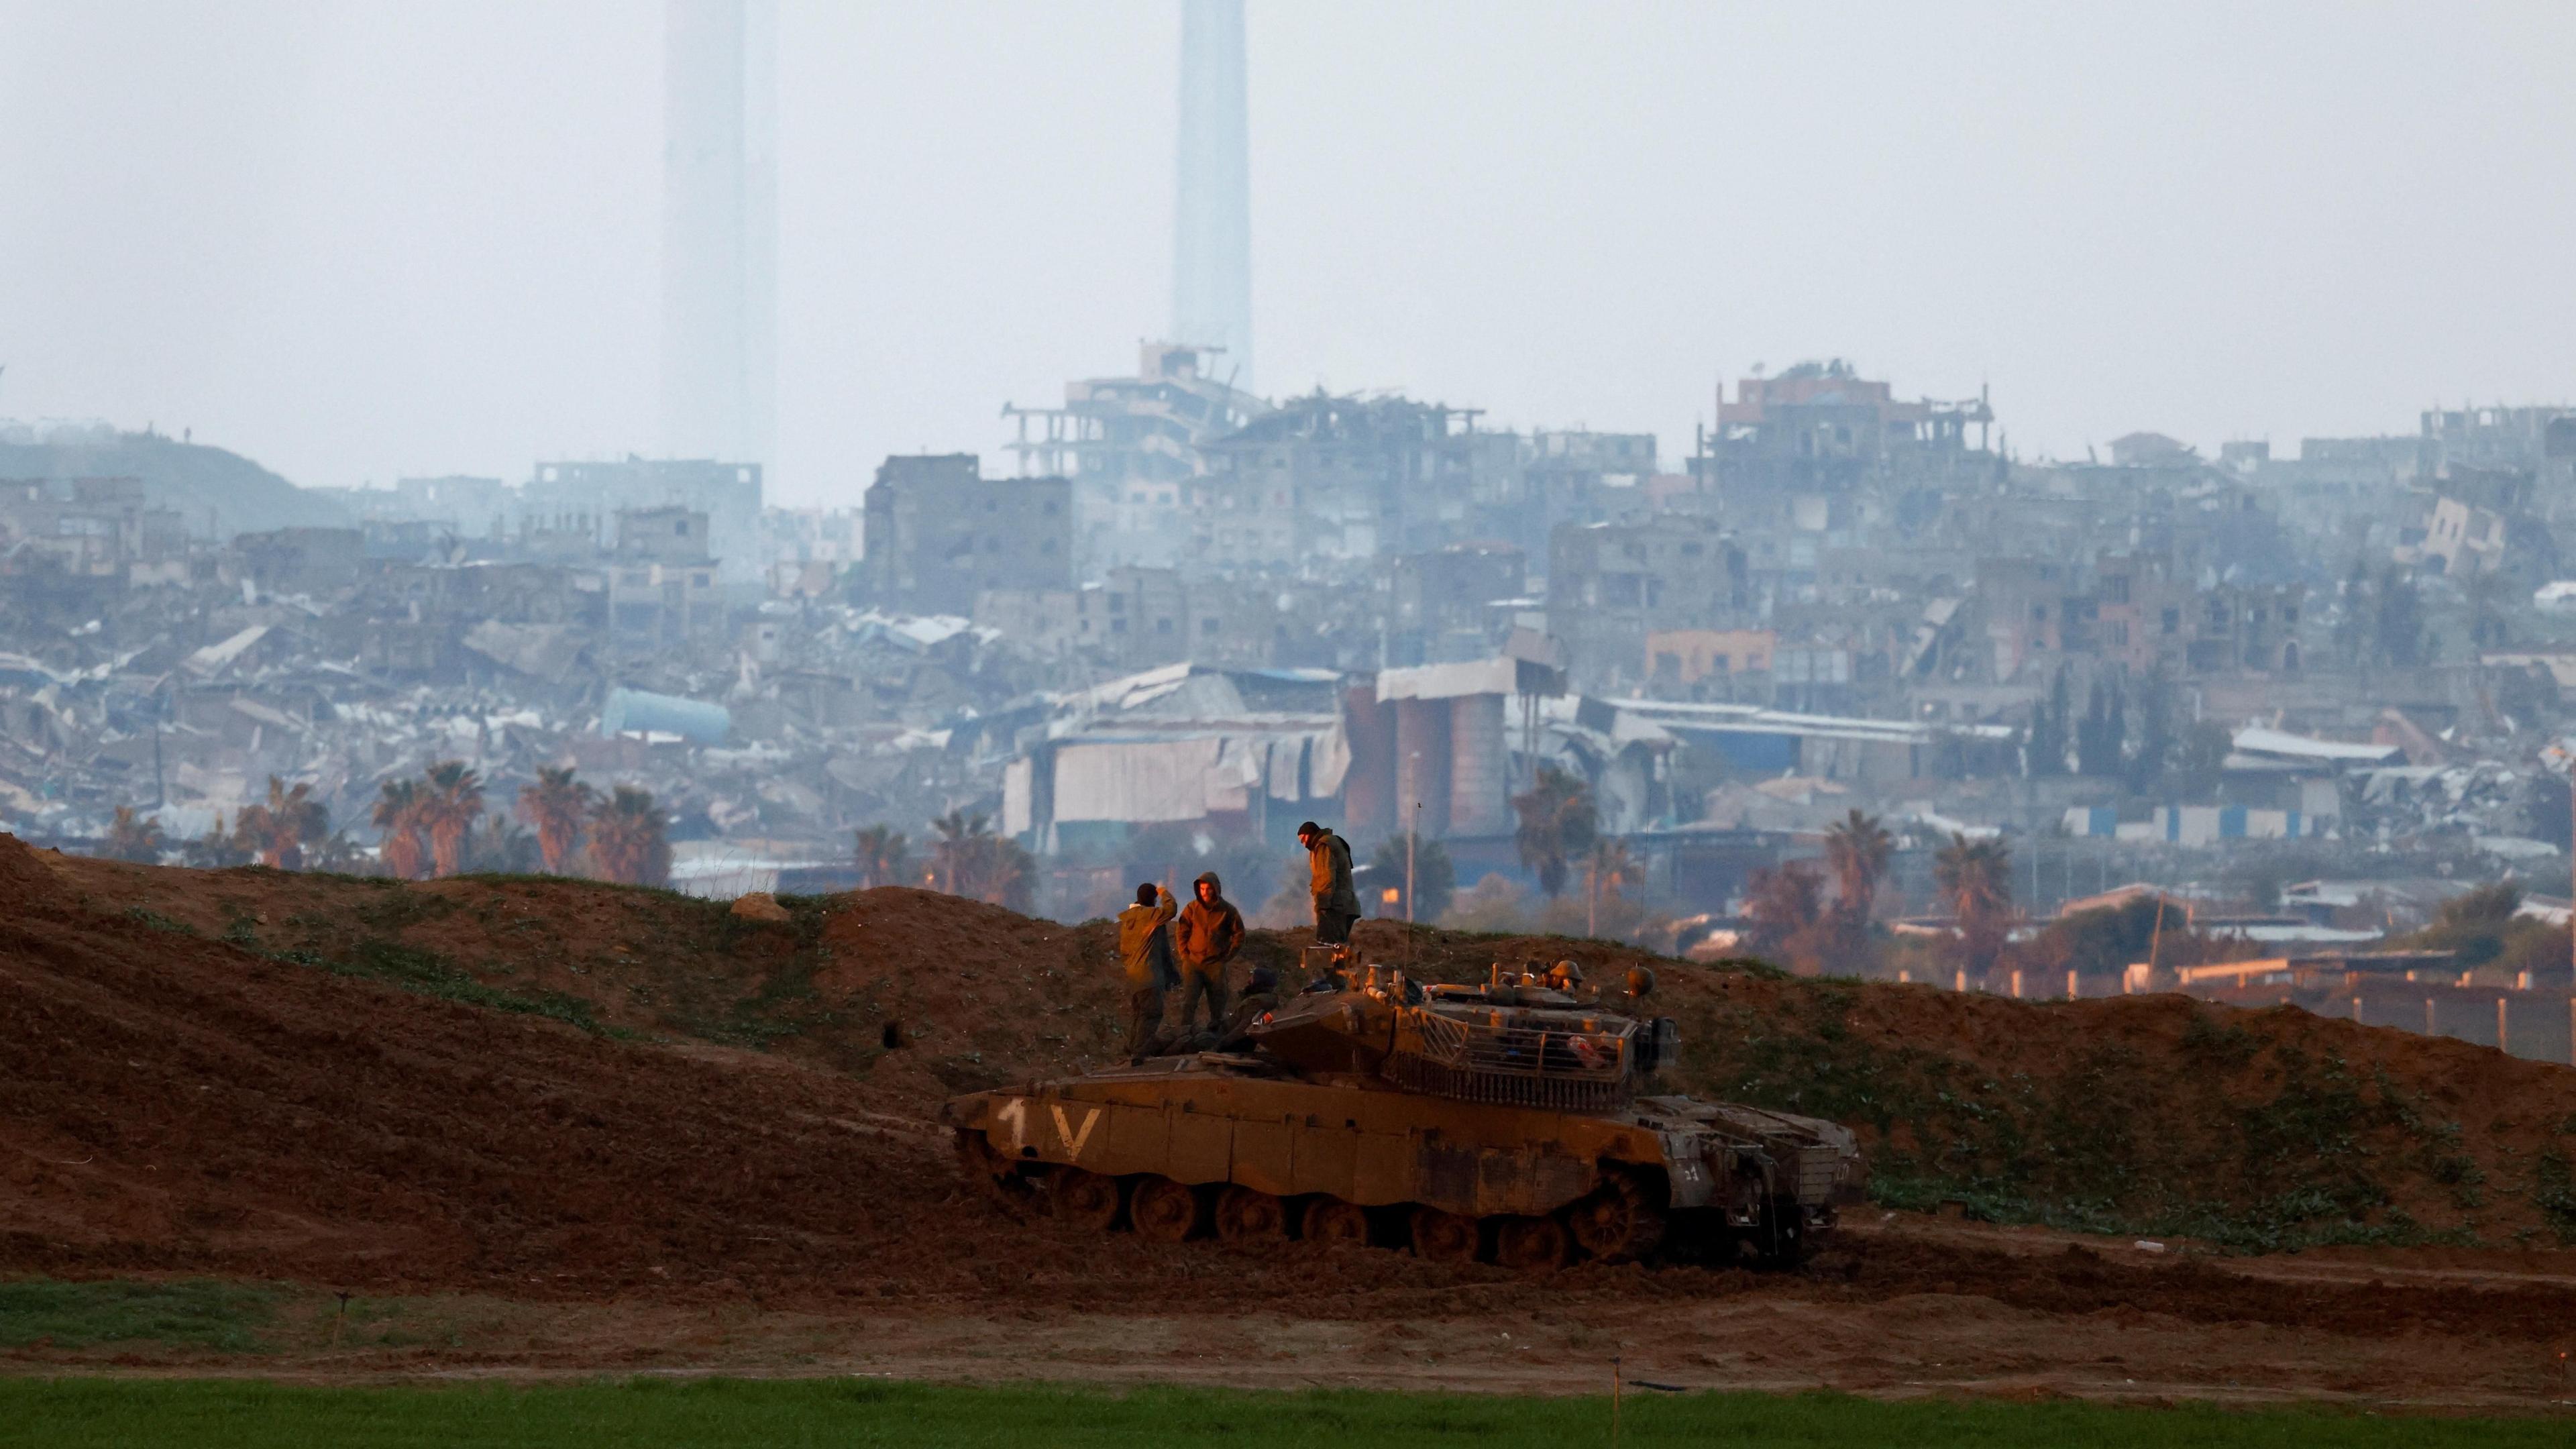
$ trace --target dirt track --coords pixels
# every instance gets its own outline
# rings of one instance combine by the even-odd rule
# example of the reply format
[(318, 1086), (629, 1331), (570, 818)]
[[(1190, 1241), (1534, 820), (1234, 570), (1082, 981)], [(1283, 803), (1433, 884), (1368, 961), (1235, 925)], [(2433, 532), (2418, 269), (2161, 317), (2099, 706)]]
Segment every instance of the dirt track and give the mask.
[[(0, 1271), (68, 1276), (213, 1273), (402, 1298), (453, 1327), (437, 1347), (292, 1342), (258, 1371), (340, 1376), (654, 1368), (1049, 1376), (1585, 1388), (1613, 1352), (1637, 1375), (1696, 1386), (1825, 1384), (1890, 1393), (1941, 1385), (2113, 1395), (2337, 1396), (2438, 1406), (2576, 1401), (2560, 1353), (2576, 1348), (2576, 1252), (2373, 1248), (2237, 1259), (1872, 1211), (1806, 1275), (1585, 1267), (1534, 1282), (1483, 1267), (1441, 1269), (1390, 1253), (1256, 1257), (1210, 1244), (1167, 1253), (1019, 1221), (962, 1190), (924, 1117), (957, 1076), (1027, 1052), (1045, 1066), (1097, 1049), (1093, 984), (1031, 977), (1080, 970), (1083, 935), (911, 892), (818, 924), (845, 948), (824, 961), (818, 1016), (851, 1018), (811, 1050), (759, 1052), (698, 1039), (638, 1040), (455, 1002), (276, 958), (282, 927), (397, 900), (383, 887), (240, 872), (211, 877), (52, 860), (0, 839), (0, 1043), (10, 1107), (0, 1118)], [(512, 885), (575, 898), (523, 962), (464, 955), (487, 981), (578, 983), (657, 934), (617, 918), (661, 900), (562, 884)], [(2477, 1074), (2422, 1083), (2425, 1099), (2466, 1091), (2501, 1174), (2527, 1143), (2501, 1127), (2567, 1110), (2576, 1075), (2441, 1041), (2380, 1044), (2380, 1053), (2474, 1054)], [(897, 942), (944, 919), (967, 928), (966, 970), (906, 975)], [(639, 976), (590, 994), (604, 1023), (666, 1028), (653, 997), (686, 984)], [(874, 1037), (896, 1015), (954, 1049), (883, 1052)], [(2186, 1027), (2142, 1011), (2120, 1026), (2140, 1053)], [(100, 1362), (100, 1355), (29, 1349), (20, 1365)], [(251, 949), (217, 940), (226, 916), (256, 923)], [(478, 930), (511, 932), (508, 905), (481, 908)], [(1855, 1011), (1956, 1009), (1876, 997)], [(181, 1353), (147, 1358), (178, 1369), (215, 1366)], [(437, 916), (420, 928), (463, 933), (471, 920)], [(175, 931), (195, 901), (202, 933)], [(1744, 977), (1746, 993), (1793, 989)]]

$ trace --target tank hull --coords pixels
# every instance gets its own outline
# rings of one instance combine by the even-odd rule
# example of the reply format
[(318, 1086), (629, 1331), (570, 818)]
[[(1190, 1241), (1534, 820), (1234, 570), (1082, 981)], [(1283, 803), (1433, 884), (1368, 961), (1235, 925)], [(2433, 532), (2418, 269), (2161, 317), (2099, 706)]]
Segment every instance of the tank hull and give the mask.
[[(969, 1163), (1004, 1188), (1038, 1200), (1049, 1175), (1074, 1171), (1127, 1184), (1176, 1183), (1208, 1194), (1235, 1188), (1296, 1205), (1284, 1218), (1294, 1224), (1316, 1203), (1348, 1204), (1393, 1220), (1425, 1212), (1487, 1224), (1488, 1252), (1498, 1225), (1559, 1221), (1601, 1257), (1642, 1257), (1665, 1249), (1744, 1250), (1761, 1259), (1795, 1260), (1832, 1226), (1835, 1204), (1858, 1193), (1860, 1161), (1849, 1133), (1831, 1123), (1664, 1097), (1641, 1098), (1612, 1112), (1582, 1113), (1470, 1102), (1406, 1091), (1365, 1073), (1323, 1078), (1278, 1069), (1258, 1058), (1203, 1054), (972, 1094), (950, 1102), (944, 1112)], [(1605, 1212), (1627, 1225), (1602, 1229)]]

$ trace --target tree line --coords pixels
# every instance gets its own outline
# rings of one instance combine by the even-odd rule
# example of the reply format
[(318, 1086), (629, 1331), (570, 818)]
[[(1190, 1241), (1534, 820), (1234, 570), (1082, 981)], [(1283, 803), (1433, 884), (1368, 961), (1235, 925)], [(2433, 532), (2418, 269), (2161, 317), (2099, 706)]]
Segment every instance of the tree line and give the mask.
[[(487, 806), (485, 780), (461, 759), (433, 763), (421, 775), (384, 781), (368, 817), (378, 832), (381, 872), (406, 881), (476, 872), (578, 874), (618, 883), (661, 886), (668, 882), (671, 858), (665, 818), (650, 792), (620, 783), (604, 794), (578, 778), (574, 768), (543, 767), (515, 796), (515, 820)], [(279, 869), (353, 869), (363, 864), (360, 849), (332, 827), (327, 809), (306, 783), (289, 786), (272, 775), (265, 800), (241, 808), (228, 830), (219, 812), (207, 836), (177, 845), (188, 864), (215, 867), (256, 863)], [(121, 860), (155, 863), (172, 847), (156, 817), (120, 805), (102, 844), (102, 854)]]
[(930, 822), (934, 836), (922, 860), (916, 862), (908, 836), (882, 821), (856, 831), (853, 850), (860, 889), (908, 884), (1026, 912), (1030, 905), (1035, 887), (1035, 861), (1030, 852), (1009, 837), (997, 834), (988, 815), (957, 809)]

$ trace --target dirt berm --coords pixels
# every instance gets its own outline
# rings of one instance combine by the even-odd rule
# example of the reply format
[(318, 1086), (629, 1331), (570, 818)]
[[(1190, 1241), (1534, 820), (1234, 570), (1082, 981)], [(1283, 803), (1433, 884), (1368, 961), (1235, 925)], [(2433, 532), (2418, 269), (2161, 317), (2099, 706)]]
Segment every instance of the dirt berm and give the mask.
[[(1191, 1300), (1430, 1314), (1495, 1270), (1434, 1268), (1385, 1253), (1326, 1277), (1216, 1253), (1155, 1256), (1130, 1241), (1082, 1242), (1008, 1221), (964, 1194), (920, 1123), (953, 1090), (1103, 1060), (1117, 1031), (1107, 926), (1066, 927), (904, 888), (787, 903), (788, 921), (750, 922), (706, 901), (559, 879), (465, 878), (419, 885), (248, 870), (193, 872), (57, 857), (0, 836), (0, 1045), (9, 1106), (0, 1116), (0, 1272), (212, 1271), (381, 1288), (463, 1288), (521, 1297), (746, 1294), (769, 1301), (914, 1297), (1009, 1302), (1036, 1289), (1098, 1308)], [(2575, 1228), (2576, 1070), (2287, 1010), (2245, 1013), (2164, 997), (2061, 1005), (1661, 962), (1660, 1008), (1684, 1021), (1686, 1089), (1832, 1115), (1863, 1130), (1890, 1207), (1965, 1200), (1971, 1215), (2192, 1234), (2246, 1247), (2329, 1240), (2547, 1246)], [(2089, 1263), (2077, 1271), (1890, 1246), (1828, 1268), (1849, 1291), (1898, 1293), (1974, 1282), (2054, 1308), (2074, 1283), (2109, 1283), (2125, 1300), (2164, 1291), (2180, 1316), (2260, 1317), (2262, 1292)], [(1489, 961), (1575, 955), (1601, 980), (1638, 957), (1599, 943), (1474, 937), (1369, 924), (1367, 950), (1430, 975), (1481, 976)], [(1687, 1294), (1704, 1275), (1629, 1273), (1552, 1293)], [(2576, 1304), (2562, 1287), (2525, 1304), (2536, 1335)], [(1256, 934), (1253, 955), (1285, 961), (1301, 936)], [(2517, 1312), (2490, 1294), (2479, 1321), (2507, 1331)], [(2302, 1298), (2301, 1320), (2346, 1311)]]

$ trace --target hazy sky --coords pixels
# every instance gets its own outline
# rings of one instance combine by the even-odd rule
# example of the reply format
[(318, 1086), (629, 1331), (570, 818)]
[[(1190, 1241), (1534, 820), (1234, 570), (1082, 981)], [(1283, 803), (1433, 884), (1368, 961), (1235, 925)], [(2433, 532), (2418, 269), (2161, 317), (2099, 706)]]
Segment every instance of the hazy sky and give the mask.
[[(1917, 396), (1991, 391), (2017, 450), (2068, 455), (2137, 427), (2193, 440), (2406, 431), (2429, 402), (2576, 398), (2576, 5), (1970, 5), (1335, 4), (1250, 0), (1255, 328), (1266, 390), (1391, 388), (1486, 409), (1495, 423), (1653, 430), (1677, 460), (1719, 377), (1833, 353)], [(661, 6), (630, 3), (0, 3), (0, 417), (96, 416), (224, 443), (310, 485), (449, 471), (523, 477), (533, 459), (652, 449), (657, 391)], [(1177, 12), (1169, 0), (1055, 6), (786, 4), (781, 21), (780, 447), (773, 497), (851, 505), (885, 452), (998, 448), (1002, 401), (1055, 402), (1065, 378), (1132, 369), (1136, 342), (1167, 322)]]

